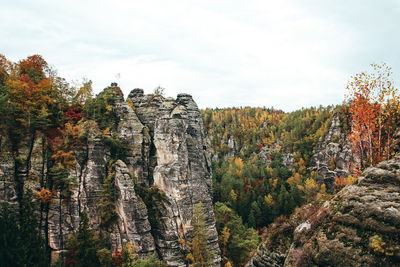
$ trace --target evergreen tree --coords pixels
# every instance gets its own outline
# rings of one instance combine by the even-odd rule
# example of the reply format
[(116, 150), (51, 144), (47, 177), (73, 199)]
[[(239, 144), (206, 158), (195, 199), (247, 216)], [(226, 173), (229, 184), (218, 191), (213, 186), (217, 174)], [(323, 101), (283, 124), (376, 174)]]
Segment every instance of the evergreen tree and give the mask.
[(213, 254), (207, 246), (208, 230), (205, 224), (205, 218), (201, 202), (194, 207), (193, 214), (191, 221), (193, 227), (192, 232), (193, 238), (191, 243), (191, 247), (193, 259), (194, 266), (213, 266)]
[(33, 267), (49, 266), (49, 259), (47, 256), (45, 243), (40, 233), (38, 225), (38, 221), (32, 207), (31, 198), (31, 193), (28, 191), (23, 197), (19, 216), (9, 207), (7, 203), (2, 203), (0, 218), (0, 266), (4, 267), (35, 266)]
[(83, 211), (80, 217), (80, 221), (77, 236), (78, 245), (77, 250), (77, 256), (76, 267), (92, 267), (99, 266), (100, 264), (96, 253), (97, 249), (96, 249), (98, 241), (94, 233), (90, 228), (89, 218), (86, 211)]

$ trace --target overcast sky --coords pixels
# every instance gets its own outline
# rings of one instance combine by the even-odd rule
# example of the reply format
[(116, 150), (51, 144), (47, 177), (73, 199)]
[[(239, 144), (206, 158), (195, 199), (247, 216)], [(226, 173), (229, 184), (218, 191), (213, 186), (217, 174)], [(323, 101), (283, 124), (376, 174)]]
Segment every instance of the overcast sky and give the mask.
[(191, 93), (200, 107), (259, 106), (273, 107), (289, 111), (304, 107), (342, 103), (346, 84), (352, 74), (369, 69), (369, 64), (385, 62), (392, 67), (396, 78), (400, 76), (400, 0), (394, 0), (340, 0), (256, 1), (192, 0), (90, 1), (38, 0), (34, 1), (2, 0), (0, 4), (0, 52), (14, 62), (34, 54), (40, 54), (58, 70), (59, 75), (69, 80), (91, 79), (96, 93), (114, 81), (118, 82), (126, 95), (134, 88), (143, 88), (148, 94), (159, 85), (165, 88), (166, 95), (175, 97), (180, 92)]

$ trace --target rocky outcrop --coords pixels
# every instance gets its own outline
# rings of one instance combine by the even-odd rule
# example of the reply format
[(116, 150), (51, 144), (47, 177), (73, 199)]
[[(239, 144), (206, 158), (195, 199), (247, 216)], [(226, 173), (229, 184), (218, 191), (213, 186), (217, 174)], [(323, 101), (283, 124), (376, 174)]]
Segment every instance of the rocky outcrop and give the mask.
[[(216, 252), (215, 263), (220, 262), (219, 250), (217, 241), (218, 237), (215, 226), (211, 195), (211, 169), (205, 153), (206, 147), (201, 116), (197, 106), (190, 95), (180, 93), (176, 100), (170, 99), (164, 99), (158, 96), (145, 96), (141, 90), (135, 89), (129, 96), (141, 121), (149, 128), (155, 153), (150, 161), (156, 162), (155, 166), (152, 172), (155, 185), (167, 196), (168, 200), (165, 204), (166, 211), (163, 217), (163, 222), (166, 230), (159, 232), (155, 237), (157, 248), (161, 256), (169, 265), (178, 266), (185, 266), (184, 260), (179, 239), (186, 239), (190, 238), (192, 210), (195, 204), (202, 202), (206, 219), (206, 225), (209, 230), (208, 244), (210, 249)], [(157, 116), (148, 114), (149, 110)]]
[[(151, 143), (148, 127), (143, 125), (139, 119), (138, 116), (129, 104), (125, 101), (121, 92), (117, 96), (113, 108), (119, 122), (116, 130), (121, 140), (125, 142), (127, 150), (125, 161), (130, 172), (134, 174), (140, 184), (146, 186), (150, 186), (152, 179), (150, 176), (151, 172), (149, 162)], [(151, 113), (154, 110), (147, 110)]]
[(147, 208), (141, 199), (136, 194), (133, 180), (130, 174), (129, 170), (124, 162), (119, 160), (114, 164), (115, 172), (115, 176), (114, 180), (118, 195), (118, 199), (116, 205), (116, 212), (118, 215), (118, 221), (114, 227), (113, 231), (111, 234), (111, 243), (113, 248), (120, 248), (129, 241), (134, 244), (141, 255), (139, 256), (145, 256), (153, 253), (155, 250), (154, 238), (151, 234), (151, 227), (148, 220)]
[(398, 156), (393, 159), (382, 162), (376, 167), (369, 168), (358, 179), (356, 183), (345, 187), (330, 200), (325, 203), (314, 216), (308, 219), (308, 227), (298, 227), (295, 232), (294, 241), (288, 253), (284, 266), (308, 266), (312, 265), (325, 266), (400, 266), (400, 157)]
[[(180, 239), (188, 241), (192, 238), (191, 233), (191, 220), (194, 206), (201, 201), (206, 221), (206, 226), (209, 231), (208, 246), (213, 252), (215, 265), (219, 265), (220, 255), (212, 203), (212, 186), (210, 162), (205, 152), (207, 147), (204, 135), (202, 118), (196, 104), (190, 95), (180, 93), (176, 99), (155, 95), (145, 95), (142, 89), (134, 89), (125, 102), (121, 89), (113, 84), (97, 97), (106, 96), (100, 103), (106, 103), (108, 115), (101, 118), (108, 120), (108, 124), (100, 130), (100, 124), (91, 119), (81, 123), (83, 133), (81, 138), (86, 140), (76, 151), (76, 170), (70, 172), (70, 176), (76, 180), (76, 185), (67, 199), (58, 192), (50, 203), (48, 212), (42, 210), (42, 229), (46, 229), (44, 221), (48, 221), (48, 241), (55, 255), (66, 249), (66, 241), (69, 234), (77, 231), (79, 224), (79, 214), (85, 210), (90, 220), (91, 226), (102, 238), (107, 238), (111, 250), (119, 250), (128, 242), (132, 242), (140, 258), (155, 254), (171, 266), (186, 266), (184, 254)], [(11, 179), (13, 172), (3, 141), (0, 145), (2, 154), (0, 161), (0, 199), (16, 204), (16, 196)], [(105, 189), (105, 183), (111, 181), (113, 193), (109, 194), (114, 202), (112, 220), (105, 226), (100, 209), (99, 202)], [(142, 201), (147, 191), (157, 188), (159, 194), (165, 196), (156, 225), (151, 223), (150, 203)], [(32, 159), (32, 174), (39, 174), (44, 165), (44, 174), (48, 172), (41, 156), (41, 143), (37, 140)], [(33, 190), (40, 190), (39, 180), (25, 182)], [(117, 154), (114, 147), (123, 144), (123, 153)]]
[(347, 140), (346, 135), (342, 130), (340, 126), (340, 118), (337, 113), (333, 115), (330, 127), (324, 139), (321, 138), (318, 142), (314, 150), (309, 170), (317, 172), (317, 180), (320, 184), (325, 183), (329, 188), (334, 182), (336, 177), (347, 177), (350, 173), (350, 166), (356, 162), (351, 149), (351, 143)]
[(283, 266), (283, 265), (285, 261), (286, 255), (281, 253), (273, 252), (266, 248), (262, 244), (257, 250), (253, 257), (251, 259), (246, 265), (246, 267), (278, 267)]
[(292, 169), (295, 161), (294, 157), (292, 153), (288, 152), (281, 151), (281, 149), (278, 143), (271, 143), (273, 144), (268, 144), (268, 145), (261, 148), (258, 154), (259, 158), (263, 164), (271, 164), (272, 160), (272, 154), (274, 151), (279, 152), (281, 153), (282, 161), (283, 165), (289, 169)]

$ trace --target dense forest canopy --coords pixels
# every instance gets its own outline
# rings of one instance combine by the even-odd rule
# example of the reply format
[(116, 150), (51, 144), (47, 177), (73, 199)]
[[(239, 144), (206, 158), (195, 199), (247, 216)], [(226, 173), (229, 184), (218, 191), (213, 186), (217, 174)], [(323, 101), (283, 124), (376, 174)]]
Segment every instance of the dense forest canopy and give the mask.
[[(348, 94), (343, 105), (303, 109), (289, 113), (274, 109), (249, 107), (202, 110), (205, 135), (209, 145), (207, 152), (212, 160), (213, 184), (213, 199), (219, 237), (219, 243), (225, 266), (244, 266), (273, 222), (283, 223), (299, 207), (308, 203), (318, 205), (344, 186), (354, 182), (360, 171), (394, 155), (392, 146), (400, 121), (399, 94), (393, 83), (390, 67), (384, 65), (372, 65), (372, 71), (354, 75), (347, 86)], [(117, 160), (125, 157), (126, 145), (113, 130), (118, 122), (113, 109), (116, 97), (121, 97), (122, 91), (115, 84), (94, 98), (90, 81), (85, 81), (78, 87), (72, 86), (57, 74), (41, 56), (34, 55), (15, 63), (0, 54), (0, 156), (10, 158), (14, 166), (12, 180), (16, 190), (18, 207), (10, 207), (3, 203), (0, 218), (1, 237), (0, 248), (0, 261), (13, 263), (4, 266), (45, 266), (49, 264), (50, 250), (47, 223), (50, 204), (58, 195), (60, 210), (62, 201), (69, 201), (72, 193), (79, 183), (73, 174), (79, 155), (77, 151), (87, 145), (87, 138), (95, 128), (103, 133), (102, 138), (114, 159), (107, 167), (107, 175), (98, 198), (98, 208), (104, 233), (115, 218), (114, 164)], [(110, 251), (109, 246), (101, 236), (92, 231), (86, 212), (81, 210), (79, 230), (68, 238), (64, 266), (163, 266), (162, 262), (154, 258), (138, 259), (131, 244), (126, 245), (121, 251)], [(324, 145), (334, 119), (341, 135), (332, 135), (328, 141), (342, 147), (349, 145), (354, 156), (347, 176), (338, 175), (330, 185), (319, 179), (314, 160), (318, 148)], [(205, 244), (206, 236), (201, 208), (197, 207), (193, 218), (195, 235), (191, 243), (182, 243), (188, 262), (205, 266), (210, 263), (211, 255)], [(153, 216), (151, 223), (157, 224), (158, 204), (165, 197), (155, 188), (145, 190), (137, 187)], [(43, 166), (39, 172), (32, 170), (32, 156), (34, 148), (39, 147)], [(327, 167), (332, 172), (338, 168), (336, 159), (331, 157)], [(39, 182), (39, 189), (28, 185), (33, 181)], [(162, 96), (159, 87), (155, 94)]]

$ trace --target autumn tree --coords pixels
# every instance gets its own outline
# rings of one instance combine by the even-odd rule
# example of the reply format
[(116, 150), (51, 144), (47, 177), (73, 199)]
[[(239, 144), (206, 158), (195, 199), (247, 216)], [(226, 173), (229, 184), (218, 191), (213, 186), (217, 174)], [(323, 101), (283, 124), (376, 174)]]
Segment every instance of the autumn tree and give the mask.
[[(51, 71), (46, 61), (40, 55), (34, 55), (15, 64), (9, 62), (3, 57), (1, 57), (1, 76), (0, 101), (3, 103), (0, 106), (0, 112), (5, 115), (1, 117), (1, 131), (7, 138), (11, 144), (11, 153), (14, 164), (14, 178), (16, 185), (16, 190), (19, 203), (22, 200), (24, 183), (25, 179), (29, 178), (32, 153), (35, 139), (39, 130), (43, 132), (46, 128), (50, 114), (49, 107), (53, 101), (52, 96), (54, 92), (54, 87), (52, 82)], [(19, 152), (25, 144), (28, 148), (27, 152), (24, 156)]]
[(360, 168), (364, 168), (391, 156), (391, 146), (394, 129), (399, 119), (398, 115), (399, 99), (398, 91), (393, 85), (391, 68), (384, 64), (380, 65), (372, 64), (373, 72), (362, 72), (353, 76), (347, 86), (348, 94), (347, 99), (350, 106), (349, 111), (351, 115), (351, 129), (350, 138), (353, 144), (353, 149), (357, 153), (360, 163)]

